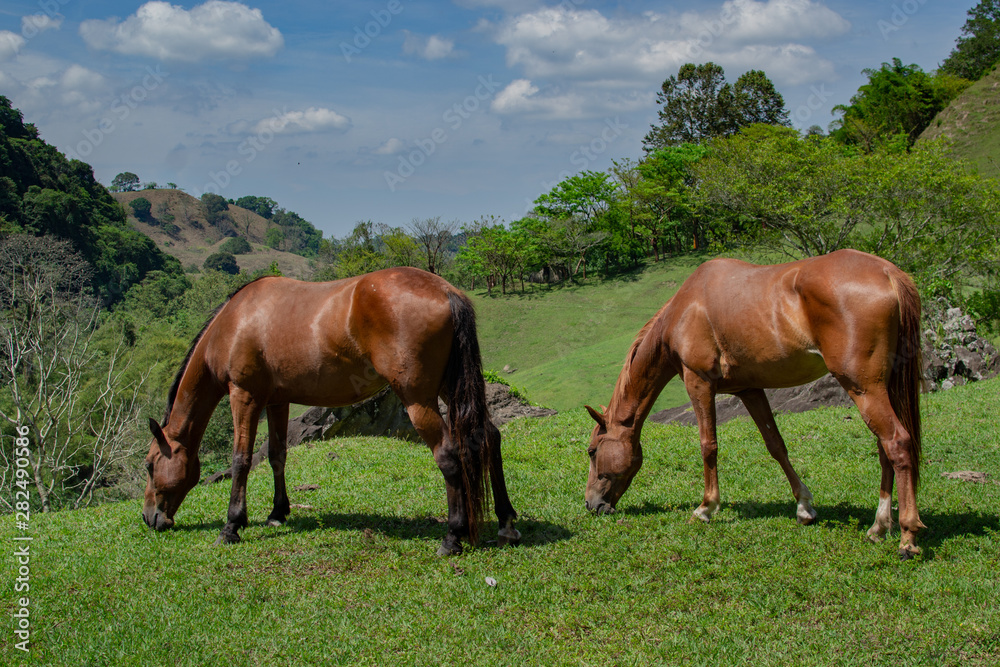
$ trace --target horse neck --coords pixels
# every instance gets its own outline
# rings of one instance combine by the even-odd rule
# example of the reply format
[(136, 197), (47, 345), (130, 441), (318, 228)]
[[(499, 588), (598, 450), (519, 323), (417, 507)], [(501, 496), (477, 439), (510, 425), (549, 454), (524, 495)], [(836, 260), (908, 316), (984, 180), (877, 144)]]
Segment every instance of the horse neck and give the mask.
[(185, 445), (191, 454), (197, 454), (208, 423), (218, 403), (226, 393), (226, 388), (218, 381), (205, 364), (204, 357), (196, 350), (184, 370), (168, 420), (166, 429), (167, 434)]
[(660, 393), (670, 379), (678, 373), (669, 360), (669, 351), (663, 335), (663, 318), (666, 306), (646, 326), (631, 350), (619, 377), (612, 400), (607, 410), (609, 429), (612, 424), (624, 431), (623, 436), (637, 444), (643, 425)]

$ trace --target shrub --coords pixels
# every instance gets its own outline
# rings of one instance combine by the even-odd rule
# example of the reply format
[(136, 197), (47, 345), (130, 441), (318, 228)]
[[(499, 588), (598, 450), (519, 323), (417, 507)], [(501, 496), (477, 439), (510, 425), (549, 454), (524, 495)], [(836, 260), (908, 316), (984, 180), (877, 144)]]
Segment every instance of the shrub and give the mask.
[(239, 273), (240, 269), (236, 260), (233, 254), (226, 252), (216, 252), (208, 257), (202, 266), (207, 270), (214, 270), (231, 275), (235, 275)]
[(227, 252), (235, 255), (248, 254), (253, 250), (249, 242), (243, 237), (237, 236), (227, 239), (219, 248), (220, 251)]
[(138, 197), (130, 202), (130, 205), (136, 218), (141, 219), (147, 219), (150, 215), (152, 206), (150, 201), (144, 197)]

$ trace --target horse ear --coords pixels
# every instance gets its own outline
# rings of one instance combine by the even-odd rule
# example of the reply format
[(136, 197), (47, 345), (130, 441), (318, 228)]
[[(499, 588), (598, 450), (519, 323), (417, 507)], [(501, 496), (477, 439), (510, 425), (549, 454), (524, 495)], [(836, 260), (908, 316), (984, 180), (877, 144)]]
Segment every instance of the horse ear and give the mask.
[(596, 421), (599, 426), (606, 428), (606, 423), (604, 414), (598, 412), (588, 405), (585, 406), (592, 418)]
[(153, 419), (149, 417), (149, 424), (150, 430), (159, 447), (161, 453), (164, 457), (170, 459), (172, 452), (166, 437), (158, 423)]

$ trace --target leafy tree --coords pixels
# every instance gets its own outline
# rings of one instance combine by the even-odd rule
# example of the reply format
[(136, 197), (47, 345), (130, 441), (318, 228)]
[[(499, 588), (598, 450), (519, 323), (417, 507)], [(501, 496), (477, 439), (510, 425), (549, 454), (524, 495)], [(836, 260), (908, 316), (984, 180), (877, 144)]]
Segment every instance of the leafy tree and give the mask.
[(608, 174), (590, 171), (585, 171), (561, 181), (549, 192), (535, 200), (535, 213), (550, 223), (541, 241), (549, 247), (553, 256), (574, 260), (573, 276), (582, 270), (586, 279), (586, 259), (588, 251), (602, 243), (608, 237), (608, 231), (601, 226), (602, 218), (610, 209), (616, 198), (616, 189)]
[(231, 275), (235, 275), (239, 273), (240, 269), (234, 256), (230, 253), (221, 251), (212, 254), (206, 259), (203, 265), (203, 269), (217, 271)]
[(273, 227), (268, 229), (265, 235), (265, 244), (271, 248), (280, 250), (285, 238), (284, 233), (281, 228)]
[(152, 205), (150, 201), (144, 197), (138, 197), (132, 200), (129, 204), (133, 211), (135, 217), (141, 220), (146, 219), (150, 216), (152, 207)]
[(956, 46), (940, 67), (941, 71), (965, 79), (976, 81), (989, 72), (1000, 60), (1000, 0), (983, 0), (967, 12), (968, 18), (962, 29), (962, 34), (956, 41)]
[(113, 192), (129, 192), (137, 190), (140, 184), (139, 177), (135, 174), (131, 172), (122, 172), (115, 176), (109, 189)]
[(908, 151), (890, 145), (861, 156), (831, 140), (801, 139), (794, 130), (755, 126), (735, 136), (713, 142), (711, 155), (696, 166), (699, 198), (703, 205), (740, 217), (748, 223), (733, 232), (742, 243), (795, 257), (817, 255), (848, 247), (860, 248), (889, 259), (924, 280), (958, 280), (959, 274), (984, 276), (993, 270), (996, 260), (996, 239), (1000, 234), (1000, 195), (995, 182), (979, 177), (953, 158), (939, 142)]
[(158, 188), (158, 184), (153, 181), (151, 181), (144, 184), (143, 187), (144, 190), (154, 190)]
[(843, 113), (841, 119), (835, 122), (831, 136), (843, 143), (858, 146), (867, 152), (899, 135), (904, 135), (910, 146), (943, 108), (969, 84), (946, 74), (930, 76), (915, 64), (905, 65), (896, 57), (891, 64), (885, 63), (878, 69), (867, 69), (863, 71), (868, 80), (851, 99), (851, 104), (834, 106), (834, 111)]
[(650, 152), (658, 148), (685, 143), (698, 143), (715, 137), (728, 136), (753, 123), (789, 125), (788, 115), (782, 98), (764, 72), (752, 70), (739, 77), (735, 85), (726, 83), (723, 67), (709, 61), (700, 65), (688, 63), (681, 67), (676, 77), (672, 75), (662, 85), (656, 101), (663, 107), (658, 111), (659, 125), (653, 125), (643, 141), (645, 150)]
[(311, 257), (317, 255), (323, 234), (310, 223), (294, 212), (278, 208), (271, 217), (271, 221), (281, 226), (284, 237), (284, 250), (304, 256)]
[(249, 242), (244, 237), (239, 236), (235, 237), (230, 237), (219, 246), (219, 250), (223, 252), (227, 252), (233, 255), (238, 255), (251, 253), (253, 250)]
[(518, 279), (521, 283), (521, 290), (524, 291), (524, 274), (538, 257), (538, 220), (526, 219), (513, 223), (509, 229), (501, 220), (494, 218), (484, 218), (462, 230), (467, 234), (467, 242), (460, 250), (456, 261), (473, 275), (485, 278), (489, 295), (495, 285), (501, 285), (501, 294), (506, 295), (508, 284), (513, 288)]
[(226, 217), (228, 209), (228, 202), (220, 195), (210, 192), (206, 192), (201, 197), (201, 209), (209, 225), (218, 226)]
[(277, 202), (269, 198), (248, 195), (241, 197), (233, 202), (237, 206), (238, 206), (254, 212), (266, 219), (272, 218), (277, 207)]
[(381, 251), (385, 259), (386, 266), (417, 266), (421, 258), (422, 251), (414, 239), (403, 229), (398, 227), (393, 228), (381, 223), (376, 228)]

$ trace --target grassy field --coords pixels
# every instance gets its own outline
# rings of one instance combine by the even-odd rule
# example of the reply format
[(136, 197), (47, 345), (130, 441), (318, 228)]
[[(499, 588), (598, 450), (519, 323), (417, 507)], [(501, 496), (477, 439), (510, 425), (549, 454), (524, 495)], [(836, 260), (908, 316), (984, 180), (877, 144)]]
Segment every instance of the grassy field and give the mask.
[[(646, 463), (614, 515), (594, 518), (582, 509), (590, 419), (579, 409), (548, 419), (514, 421), (503, 428), (507, 477), (525, 540), (519, 548), (495, 548), (495, 523), (488, 527), (483, 545), (456, 557), (436, 558), (445, 510), (442, 481), (425, 447), (386, 439), (341, 439), (291, 450), (288, 486), (319, 485), (315, 491), (292, 491), (293, 515), (283, 528), (264, 527), (272, 489), (266, 465), (252, 472), (249, 490), (251, 524), (239, 546), (213, 547), (228, 501), (229, 483), (194, 489), (177, 515), (177, 529), (157, 535), (142, 526), (137, 501), (31, 518), (30, 603), (32, 638), (28, 657), (15, 650), (11, 624), (0, 636), (0, 664), (63, 665), (556, 665), (994, 665), (1000, 663), (1000, 437), (1000, 381), (995, 380), (924, 397), (925, 465), (918, 499), (927, 530), (921, 559), (899, 562), (895, 539), (875, 546), (864, 541), (877, 499), (878, 465), (873, 440), (854, 409), (834, 408), (778, 417), (795, 465), (816, 496), (817, 525), (797, 526), (787, 484), (747, 418), (720, 427), (723, 510), (710, 525), (688, 522), (701, 493), (701, 465), (694, 427), (648, 425), (644, 433)], [(7, 517), (1, 527), (0, 579), (5, 583), (0, 608), (9, 620), (15, 608), (13, 538), (20, 533)], [(993, 480), (981, 485), (941, 477), (955, 470), (986, 471)]]
[[(509, 364), (517, 371), (506, 378), (513, 385), (524, 388), (532, 401), (559, 410), (579, 408), (584, 403), (607, 404), (627, 351), (639, 330), (659, 309), (706, 256), (686, 256), (650, 265), (643, 271), (609, 280), (591, 278), (583, 284), (569, 283), (549, 287), (529, 286), (526, 293), (489, 297), (484, 290), (473, 294), (477, 309), (480, 338), (486, 367), (499, 371)], [(668, 386), (657, 403), (656, 410), (688, 402), (683, 386)]]

